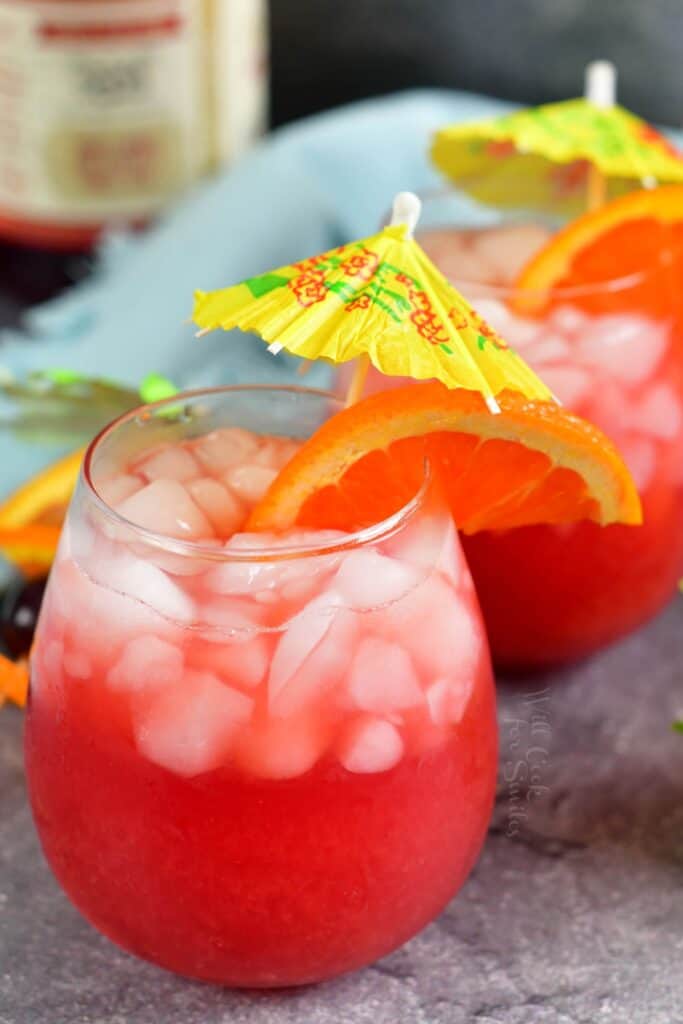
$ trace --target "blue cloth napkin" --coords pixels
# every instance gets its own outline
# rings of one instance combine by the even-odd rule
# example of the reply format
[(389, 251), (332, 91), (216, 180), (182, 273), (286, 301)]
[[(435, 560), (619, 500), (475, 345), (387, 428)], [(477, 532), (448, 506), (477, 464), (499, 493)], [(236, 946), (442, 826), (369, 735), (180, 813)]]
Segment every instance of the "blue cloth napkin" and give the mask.
[[(194, 288), (211, 290), (315, 253), (344, 241), (374, 234), (399, 189), (425, 190), (440, 183), (428, 161), (430, 134), (444, 123), (493, 115), (513, 108), (511, 104), (465, 93), (421, 90), (359, 103), (306, 119), (272, 133), (231, 171), (191, 192), (153, 228), (140, 237), (111, 235), (104, 244), (101, 270), (95, 277), (57, 299), (27, 313), (24, 337), (6, 331), (0, 339), (0, 365), (15, 374), (58, 366), (135, 385), (150, 371), (164, 372), (182, 387), (245, 382), (281, 382), (293, 377), (296, 360), (268, 355), (262, 343), (239, 332), (215, 332), (199, 342), (189, 321)], [(58, 454), (58, 449), (14, 442), (5, 431), (0, 434), (0, 496)], [(311, 384), (324, 385), (329, 370), (320, 365), (306, 378)], [(462, 197), (463, 216), (471, 204)]]

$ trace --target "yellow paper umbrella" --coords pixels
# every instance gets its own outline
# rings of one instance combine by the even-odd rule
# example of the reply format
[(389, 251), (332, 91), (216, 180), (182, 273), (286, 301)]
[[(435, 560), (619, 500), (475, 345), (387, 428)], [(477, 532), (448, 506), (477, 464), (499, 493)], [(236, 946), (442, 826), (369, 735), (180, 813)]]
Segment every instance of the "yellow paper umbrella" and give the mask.
[(572, 215), (636, 188), (683, 181), (683, 155), (656, 129), (615, 103), (617, 70), (607, 61), (598, 61), (587, 66), (585, 97), (531, 108), (493, 119), (443, 127), (434, 137), (431, 153), (434, 164), (465, 191), (481, 202), (501, 207), (534, 209)]
[(475, 311), (438, 270), (412, 236), (420, 211), (420, 202), (412, 193), (400, 193), (395, 200), (392, 224), (378, 234), (212, 293), (196, 292), (193, 320), (204, 330), (239, 328), (257, 333), (275, 354), (283, 350), (309, 360), (324, 359), (336, 364), (359, 359), (359, 367), (350, 399), (354, 401), (361, 389), (365, 369), (371, 362), (380, 372), (393, 376), (439, 380), (450, 388), (460, 387), (481, 392), (492, 410), (497, 411), (496, 394), (510, 388), (532, 399), (552, 400), (551, 393), (527, 365)]

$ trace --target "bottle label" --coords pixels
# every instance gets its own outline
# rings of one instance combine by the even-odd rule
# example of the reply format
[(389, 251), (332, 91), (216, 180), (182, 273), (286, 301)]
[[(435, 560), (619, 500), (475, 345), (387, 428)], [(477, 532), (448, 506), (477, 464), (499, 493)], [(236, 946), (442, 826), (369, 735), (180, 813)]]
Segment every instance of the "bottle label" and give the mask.
[(147, 216), (216, 163), (235, 157), (263, 127), (265, 90), (263, 4), (258, 0), (55, 0), (0, 0), (0, 211), (15, 216), (75, 225)]

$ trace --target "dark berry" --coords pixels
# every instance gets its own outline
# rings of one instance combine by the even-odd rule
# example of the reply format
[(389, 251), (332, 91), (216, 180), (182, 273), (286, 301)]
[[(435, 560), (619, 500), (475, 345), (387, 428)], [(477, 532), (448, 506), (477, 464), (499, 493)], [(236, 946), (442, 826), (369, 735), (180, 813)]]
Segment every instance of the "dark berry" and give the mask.
[(31, 646), (45, 587), (46, 580), (42, 578), (29, 581), (20, 579), (11, 583), (3, 596), (0, 606), (0, 642), (10, 656), (14, 658), (27, 654)]

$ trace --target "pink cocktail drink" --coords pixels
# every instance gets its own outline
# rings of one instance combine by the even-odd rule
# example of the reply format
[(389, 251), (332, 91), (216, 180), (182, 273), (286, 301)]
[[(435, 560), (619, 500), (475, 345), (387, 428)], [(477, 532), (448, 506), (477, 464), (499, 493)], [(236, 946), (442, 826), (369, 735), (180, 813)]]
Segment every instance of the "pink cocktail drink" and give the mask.
[[(429, 255), (515, 350), (535, 369), (566, 407), (595, 423), (616, 443), (633, 475), (643, 502), (644, 524), (638, 528), (581, 523), (564, 527), (538, 526), (462, 537), (464, 548), (482, 606), (494, 660), (506, 667), (544, 666), (582, 656), (638, 626), (658, 610), (672, 594), (683, 569), (683, 337), (670, 266), (665, 259), (621, 280), (607, 280), (595, 285), (553, 290), (539, 306), (537, 295), (515, 289), (514, 278), (533, 254), (551, 235), (540, 225), (511, 224), (486, 229), (427, 228), (419, 238)], [(396, 381), (373, 372), (368, 381), (368, 391), (396, 385)], [(533, 313), (525, 313), (525, 306), (537, 306)]]
[(44, 601), (33, 661), (26, 748), (30, 797), (46, 856), (65, 890), (91, 923), (128, 950), (180, 973), (237, 986), (274, 986), (310, 982), (361, 966), (401, 944), (439, 913), (463, 883), (483, 842), (494, 793), (496, 734), (490, 664), (474, 591), (450, 517), (428, 475), (418, 496), (390, 520), (357, 534), (295, 530), (279, 536), (244, 533), (248, 511), (304, 435), (329, 413), (330, 400), (320, 393), (279, 389), (227, 390), (167, 402), (162, 408), (124, 418), (91, 446)]

